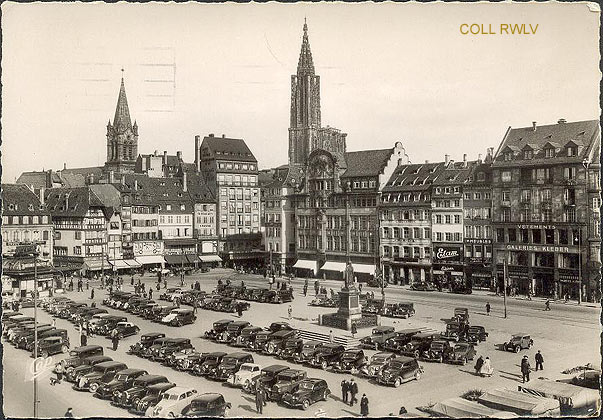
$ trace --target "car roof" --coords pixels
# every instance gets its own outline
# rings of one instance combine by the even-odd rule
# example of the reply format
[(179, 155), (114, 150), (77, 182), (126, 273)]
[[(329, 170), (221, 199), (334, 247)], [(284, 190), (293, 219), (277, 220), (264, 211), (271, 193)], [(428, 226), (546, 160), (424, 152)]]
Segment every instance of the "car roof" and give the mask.
[(176, 384), (168, 382), (162, 382), (164, 383), (160, 383), (149, 385), (148, 388), (151, 388), (160, 390), (174, 388)]
[(285, 336), (291, 334), (291, 332), (294, 330), (280, 330), (278, 331), (273, 333), (272, 336), (275, 337)]
[(189, 341), (191, 340), (187, 338), (174, 338), (169, 340), (171, 340), (171, 342), (178, 343)]
[(137, 379), (137, 380), (142, 381), (149, 381), (161, 378), (163, 378), (167, 379), (166, 377), (162, 375), (146, 374), (147, 375), (143, 375), (138, 378)]
[(145, 333), (140, 337), (153, 337), (158, 336), (156, 337), (162, 336), (160, 337), (165, 337), (165, 333), (155, 332), (151, 332), (149, 333)]
[(127, 374), (127, 375), (141, 372), (145, 372), (144, 371), (143, 369), (133, 368), (127, 368), (125, 369), (120, 371), (119, 373), (123, 374)]
[(236, 326), (234, 325), (238, 326), (247, 325), (250, 323), (247, 321), (235, 321), (230, 324), (232, 326)]
[(234, 320), (228, 319), (220, 319), (222, 320), (215, 321), (214, 324), (219, 323), (230, 323), (234, 322)]
[(218, 356), (224, 356), (228, 354), (224, 352), (210, 352), (212, 353), (207, 353), (208, 358), (209, 357)]
[(282, 365), (274, 364), (263, 368), (262, 371), (271, 372), (278, 372), (286, 370), (289, 370), (289, 367), (284, 365)]
[(88, 346), (77, 347), (71, 351), (73, 351), (82, 352), (94, 350), (102, 349), (102, 346), (96, 345), (86, 345)]
[(42, 340), (45, 341), (55, 341), (60, 340), (63, 338), (59, 336), (50, 336), (48, 337), (43, 337)]
[(305, 382), (317, 383), (323, 381), (325, 380), (321, 378), (306, 378), (302, 381)]
[(238, 359), (247, 357), (251, 355), (250, 353), (240, 352), (235, 352), (233, 353), (227, 354), (226, 357), (236, 358)]
[(397, 334), (413, 334), (421, 332), (421, 330), (419, 329), (406, 329), (402, 330), (396, 331)]
[(380, 352), (376, 353), (372, 356), (387, 357), (394, 355), (394, 353), (390, 352)]
[(342, 345), (333, 343), (324, 343), (322, 347), (327, 349), (331, 349), (336, 348), (343, 347)]
[(188, 391), (196, 391), (196, 389), (187, 387), (177, 386), (172, 388), (165, 392), (177, 394), (181, 394)]
[(424, 332), (422, 333), (417, 334), (412, 338), (425, 338), (436, 335), (438, 333), (432, 332)]
[(111, 357), (103, 355), (97, 355), (93, 356), (90, 356), (86, 358), (86, 360), (93, 361), (101, 360), (108, 361), (112, 361)]
[(217, 393), (204, 393), (194, 398), (193, 401), (201, 401), (208, 402), (213, 401), (217, 399), (222, 399), (224, 395)]
[(346, 353), (351, 352), (363, 352), (363, 349), (356, 347), (352, 348), (349, 348), (345, 350)]
[(285, 370), (284, 369), (281, 373), (280, 371), (279, 374), (292, 375), (290, 376), (294, 375), (303, 374), (305, 371), (297, 369), (293, 369), (289, 368)]
[(403, 356), (398, 356), (391, 361), (394, 361), (404, 363), (411, 362), (409, 361), (414, 361), (415, 359), (411, 357)]
[(108, 361), (100, 363), (96, 365), (99, 368), (108, 368), (118, 366), (128, 366), (124, 364), (126, 363), (110, 360), (112, 361)]
[(177, 312), (182, 313), (186, 313), (193, 312), (193, 309), (184, 308), (181, 308), (177, 309)]

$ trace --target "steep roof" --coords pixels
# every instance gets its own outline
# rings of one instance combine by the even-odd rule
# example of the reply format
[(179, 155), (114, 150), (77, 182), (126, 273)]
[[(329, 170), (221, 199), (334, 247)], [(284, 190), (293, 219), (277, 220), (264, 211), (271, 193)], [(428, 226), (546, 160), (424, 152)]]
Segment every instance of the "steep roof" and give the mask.
[(308, 36), (308, 29), (306, 20), (304, 18), (303, 33), (302, 44), (298, 63), (297, 74), (307, 74), (314, 75), (315, 71)]
[(387, 149), (369, 150), (347, 152), (345, 154), (345, 159), (347, 167), (346, 171), (340, 176), (343, 178), (363, 176), (377, 176), (382, 172), (393, 152), (392, 148)]
[(128, 129), (132, 129), (131, 121), (127, 99), (125, 89), (124, 80), (122, 76), (121, 82), (116, 109), (114, 117), (113, 126), (116, 132), (120, 133), (124, 132)]
[(49, 215), (50, 213), (45, 205), (42, 205), (38, 196), (31, 191), (26, 185), (12, 184), (1, 184), (2, 206), (2, 213), (7, 216), (16, 215)]
[(445, 165), (442, 161), (436, 163), (414, 164), (402, 165), (396, 168), (394, 172), (383, 188), (383, 192), (417, 191), (421, 191), (429, 188), (444, 170)]
[(287, 164), (271, 169), (269, 172), (263, 171), (259, 173), (264, 172), (264, 178), (265, 176), (264, 184), (260, 184), (265, 188), (279, 188), (283, 186), (292, 187), (295, 185), (300, 185), (303, 181), (304, 173), (304, 169), (302, 165), (294, 164)]
[(63, 169), (59, 171), (33, 171), (23, 172), (16, 181), (17, 184), (23, 184), (38, 189), (45, 187), (49, 187), (48, 181), (52, 184), (59, 184), (63, 187), (69, 188), (82, 187), (86, 185), (86, 178), (92, 174), (95, 180), (100, 179), (103, 173), (103, 167), (83, 167), (81, 168)]
[(201, 147), (208, 147), (214, 158), (219, 159), (234, 160), (252, 162), (258, 162), (247, 145), (244, 140), (223, 137), (207, 136), (203, 140)]
[(456, 185), (465, 183), (471, 175), (474, 166), (477, 165), (477, 161), (471, 161), (469, 162), (450, 162), (440, 174), (433, 182), (433, 185)]
[(190, 197), (194, 202), (203, 203), (211, 203), (215, 202), (215, 198), (213, 194), (203, 179), (201, 175), (194, 173), (187, 172), (187, 187), (188, 193)]
[[(113, 206), (114, 202), (108, 198), (111, 194), (108, 189), (98, 189), (100, 197), (89, 187), (77, 187), (75, 188), (53, 188), (46, 190), (45, 196), (48, 208), (53, 216), (64, 216), (83, 217), (91, 207), (100, 207), (108, 218), (117, 209)], [(120, 194), (114, 189), (115, 193)]]

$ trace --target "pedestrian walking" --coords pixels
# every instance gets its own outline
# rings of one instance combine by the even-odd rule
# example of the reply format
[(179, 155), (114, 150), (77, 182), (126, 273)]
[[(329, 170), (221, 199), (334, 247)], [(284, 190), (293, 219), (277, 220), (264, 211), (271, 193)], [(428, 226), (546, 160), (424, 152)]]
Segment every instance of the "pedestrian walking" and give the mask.
[(87, 279), (86, 284), (86, 290), (89, 290), (89, 285), (90, 287), (89, 280), (90, 279)]
[(159, 293), (160, 289), (160, 283), (159, 281), (156, 285), (156, 289)]
[(351, 333), (353, 337), (354, 339), (355, 337), (356, 332), (357, 334), (357, 327), (356, 322), (352, 322), (351, 329)]
[(237, 311), (239, 318), (241, 318), (243, 313), (243, 309), (241, 304), (239, 303), (237, 306)]
[(367, 394), (363, 394), (360, 404), (361, 412), (362, 417), (367, 417), (369, 414), (369, 401), (366, 395)]
[(152, 287), (150, 285), (148, 292), (148, 299), (150, 300), (152, 299), (153, 291)]
[(64, 415), (64, 417), (69, 418), (73, 418), (74, 416), (72, 410), (72, 409), (73, 408), (69, 407)]
[(52, 327), (55, 328), (56, 328), (56, 318), (53, 317), (52, 322)]
[(82, 331), (80, 337), (80, 345), (82, 346), (86, 346), (87, 344), (87, 335), (85, 331)]
[(342, 400), (343, 402), (347, 404), (348, 402), (349, 384), (347, 380), (343, 379), (341, 382)]
[(58, 371), (55, 371), (56, 377), (57, 378), (50, 378), (50, 384), (52, 385), (59, 384), (61, 383), (63, 378), (63, 374), (62, 370)]
[(332, 343), (333, 343), (333, 332), (331, 329), (329, 332), (329, 342)]
[(524, 355), (521, 362), (521, 371), (522, 375), (523, 383), (528, 382), (529, 382), (530, 378), (530, 369), (531, 367), (527, 355)]
[(258, 387), (255, 394), (256, 412), (260, 414), (263, 414), (264, 401), (263, 398), (263, 393), (260, 387)]
[(478, 375), (484, 362), (483, 357), (480, 355), (476, 362), (474, 367), (475, 371), (475, 374)]
[(118, 347), (119, 341), (119, 335), (116, 329), (113, 329), (111, 333), (111, 337), (112, 341), (113, 351), (116, 351)]
[(486, 308), (487, 316), (490, 316), (491, 308), (491, 306), (489, 302), (486, 303)]
[(288, 319), (291, 320), (292, 318), (292, 307), (290, 304), (288, 307)]
[(315, 295), (318, 295), (319, 294), (320, 286), (319, 282), (317, 279), (314, 283)]
[(350, 406), (353, 406), (357, 401), (356, 394), (357, 396), (358, 390), (358, 386), (352, 377), (349, 384), (350, 394)]
[(546, 299), (548, 300), (545, 303), (545, 311), (549, 311), (551, 310), (550, 305), (550, 300)]
[(164, 279), (163, 281), (164, 289), (167, 289), (167, 279)]
[(93, 287), (91, 290), (90, 299), (94, 299), (95, 291)]
[(360, 294), (362, 291), (363, 284), (361, 283), (359, 283), (358, 287), (359, 289)]
[(72, 291), (73, 291), (73, 278), (71, 278), (69, 284), (69, 290)]
[(535, 356), (535, 371), (541, 370), (543, 370), (543, 364), (544, 360), (540, 350), (538, 350)]

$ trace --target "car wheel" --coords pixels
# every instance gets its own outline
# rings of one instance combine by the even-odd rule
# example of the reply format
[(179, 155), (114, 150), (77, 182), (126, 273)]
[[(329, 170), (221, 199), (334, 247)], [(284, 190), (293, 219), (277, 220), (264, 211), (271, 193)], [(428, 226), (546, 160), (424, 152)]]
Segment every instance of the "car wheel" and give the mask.
[(121, 339), (120, 340), (124, 338), (124, 337), (123, 333), (119, 333), (117, 337), (119, 338), (117, 339)]
[(69, 346), (63, 345), (61, 348), (61, 352), (64, 353), (65, 353), (69, 350), (68, 347)]
[(462, 363), (464, 365), (468, 364), (467, 363), (467, 358), (465, 358), (467, 357), (463, 358)]
[(399, 377), (395, 379), (394, 383), (394, 387), (397, 388), (401, 385), (402, 381), (401, 382), (401, 377), (400, 379)]
[(89, 386), (89, 389), (91, 393), (95, 393), (99, 386), (97, 383), (94, 383)]
[(414, 353), (414, 357), (418, 359), (420, 355), (420, 354), (419, 350), (415, 350)]
[(326, 360), (323, 360), (321, 363), (321, 368), (324, 370), (326, 370), (328, 366), (328, 364)]
[(418, 370), (417, 370), (414, 375), (415, 380), (419, 381), (418, 380), (421, 378), (421, 372)]
[(169, 412), (167, 416), (169, 418), (174, 418), (175, 416), (176, 415), (172, 412)]
[(136, 327), (138, 328), (135, 328), (134, 333), (134, 335), (138, 334), (140, 332), (140, 328)]
[(323, 392), (322, 400), (326, 401), (328, 397), (329, 394), (327, 390), (325, 389)]
[(438, 362), (441, 363), (443, 362), (443, 357), (441, 354), (438, 359)]
[(249, 380), (246, 380), (243, 386), (243, 389), (248, 392), (250, 392), (251, 388), (251, 384)]
[(43, 351), (40, 353), (40, 357), (45, 358), (47, 358), (49, 355), (48, 351)]
[(302, 402), (302, 406), (304, 410), (308, 409), (310, 405), (310, 401), (307, 399), (306, 399)]
[(521, 348), (519, 347), (521, 346), (515, 346), (515, 352), (518, 353), (519, 353)]

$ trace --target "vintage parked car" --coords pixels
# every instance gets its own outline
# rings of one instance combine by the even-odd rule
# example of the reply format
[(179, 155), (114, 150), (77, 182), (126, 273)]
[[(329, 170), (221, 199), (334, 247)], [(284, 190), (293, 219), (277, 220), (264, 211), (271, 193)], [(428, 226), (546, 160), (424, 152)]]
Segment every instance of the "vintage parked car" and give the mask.
[(293, 295), (289, 289), (284, 290), (267, 290), (261, 295), (260, 301), (266, 303), (274, 303), (279, 304), (287, 302), (291, 302), (293, 299)]
[(279, 322), (274, 322), (270, 324), (270, 325), (267, 329), (272, 332), (276, 332), (282, 330), (293, 330), (294, 328), (287, 322), (281, 321), (277, 321)]
[[(286, 341), (291, 338), (296, 337), (297, 334), (295, 330), (287, 330), (283, 329), (275, 332), (271, 334), (263, 345), (262, 352), (266, 354), (276, 354), (279, 349), (283, 346)], [(257, 337), (256, 340), (257, 343)]]
[(206, 355), (202, 362), (194, 367), (194, 372), (198, 375), (209, 375), (221, 362), (224, 357), (228, 353), (220, 352), (213, 352)]
[(431, 342), (436, 339), (441, 338), (440, 334), (435, 332), (426, 332), (417, 334), (412, 337), (410, 342), (403, 346), (401, 354), (416, 358), (418, 359), (425, 351), (429, 349)]
[(241, 334), (242, 330), (251, 324), (247, 321), (235, 321), (228, 324), (226, 331), (222, 332), (217, 338), (217, 341), (223, 343), (230, 343), (235, 341), (237, 337)]
[(131, 322), (118, 322), (115, 327), (114, 329), (117, 330), (118, 337), (121, 339), (125, 337), (138, 334), (140, 330), (140, 328)]
[(247, 391), (251, 391), (251, 387), (257, 377), (261, 376), (261, 366), (257, 364), (253, 363), (243, 363), (240, 367), (238, 371), (228, 380), (230, 384), (235, 387), (241, 387)]
[(152, 360), (157, 361), (163, 362), (167, 361), (172, 354), (183, 350), (189, 348), (193, 347), (189, 338), (174, 338), (166, 341), (164, 346), (163, 346), (152, 356)]
[(254, 363), (253, 356), (249, 353), (237, 352), (228, 354), (222, 358), (221, 363), (210, 371), (209, 377), (216, 380), (226, 381), (237, 372), (244, 363)]
[(117, 372), (127, 369), (127, 365), (123, 363), (115, 361), (106, 361), (93, 366), (91, 371), (78, 377), (73, 386), (73, 389), (80, 391), (84, 391), (88, 390), (93, 393), (97, 390), (101, 383), (106, 383), (112, 380)]
[[(569, 380), (569, 383), (581, 387), (593, 389), (600, 390), (601, 378), (601, 370), (586, 370), (576, 375)], [(558, 382), (564, 382), (563, 380)]]
[(478, 344), (479, 342), (486, 341), (488, 334), (483, 326), (472, 325), (467, 329), (466, 338), (467, 341), (472, 344)]
[(433, 284), (429, 283), (415, 283), (411, 285), (410, 290), (421, 291), (433, 291), (437, 290), (435, 286)]
[(523, 349), (530, 349), (533, 345), (533, 341), (530, 336), (530, 335), (522, 333), (518, 333), (513, 335), (511, 339), (507, 342), (503, 344), (503, 349), (507, 351), (513, 351), (517, 353)]
[(154, 356), (158, 355), (161, 348), (165, 346), (170, 342), (171, 338), (165, 337), (161, 337), (163, 338), (158, 338), (153, 341), (150, 346), (141, 349), (141, 351), (139, 354), (140, 357), (152, 359)]
[[(12, 343), (18, 348), (25, 348), (24, 344), (27, 339), (33, 340), (35, 333), (35, 326), (33, 325), (25, 328), (16, 332), (13, 336)], [(38, 325), (37, 330), (38, 338), (42, 334), (48, 331), (55, 329), (55, 327), (48, 325)]]
[(421, 332), (421, 330), (417, 329), (408, 329), (404, 330), (396, 331), (395, 335), (385, 341), (384, 348), (389, 351), (399, 353), (402, 351), (403, 346), (410, 342), (413, 336)]
[(264, 348), (270, 337), (274, 332), (269, 330), (262, 330), (255, 335), (255, 339), (248, 344), (248, 349), (255, 351), (262, 351)]
[(242, 329), (240, 333), (232, 343), (230, 344), (236, 347), (249, 347), (254, 341), (256, 336), (259, 332), (263, 331), (263, 328), (255, 326), (250, 325)]
[(391, 303), (384, 306), (381, 311), (381, 315), (389, 317), (400, 318), (409, 318), (415, 314), (414, 303)]
[(101, 318), (94, 326), (94, 334), (99, 335), (108, 335), (116, 326), (120, 322), (127, 322), (127, 317), (118, 315), (111, 315)]
[(154, 332), (146, 333), (142, 335), (139, 342), (134, 344), (130, 346), (130, 348), (127, 353), (135, 355), (140, 355), (143, 351), (151, 346), (156, 339), (162, 338), (166, 337), (164, 333)]
[(369, 363), (363, 366), (360, 371), (362, 375), (371, 378), (377, 377), (380, 372), (385, 365), (392, 359), (396, 358), (395, 354), (387, 352), (378, 352), (371, 357)]
[(94, 394), (95, 397), (102, 399), (111, 399), (116, 392), (125, 390), (131, 387), (135, 380), (140, 377), (147, 374), (147, 370), (127, 368), (116, 373), (113, 379), (107, 382), (103, 382), (99, 383), (99, 386)]
[(107, 309), (101, 308), (88, 308), (88, 309), (80, 314), (80, 318), (75, 321), (78, 322), (81, 320), (85, 320), (89, 321), (90, 320), (96, 315), (108, 314), (108, 313)]
[(197, 390), (192, 388), (177, 387), (173, 387), (164, 392), (160, 401), (154, 406), (149, 407), (145, 413), (145, 417), (175, 417), (180, 415), (183, 409), (187, 407), (197, 395)]
[(448, 340), (460, 341), (465, 339), (468, 326), (468, 324), (465, 324), (456, 320), (452, 320), (454, 321), (447, 322), (445, 331), (441, 333), (442, 338)]
[(91, 356), (99, 355), (103, 355), (103, 347), (96, 345), (90, 345), (86, 346), (78, 347), (69, 352), (69, 357), (58, 362), (55, 366), (54, 371), (57, 372), (67, 372), (82, 364), (84, 359)]
[[(46, 358), (50, 355), (61, 353), (65, 353), (69, 350), (68, 345), (61, 336), (54, 336), (52, 337), (47, 337), (40, 340), (39, 339), (38, 354), (41, 358)], [(32, 350), (32, 357), (34, 357), (34, 353)]]
[(280, 401), (285, 393), (290, 393), (295, 392), (300, 383), (305, 379), (307, 375), (306, 371), (294, 369), (287, 369), (277, 374), (276, 382), (271, 388), (267, 390), (267, 396), (270, 401)]
[(152, 385), (160, 383), (168, 383), (167, 377), (160, 375), (151, 375), (145, 374), (134, 380), (129, 388), (125, 388), (114, 392), (112, 398), (112, 404), (121, 407), (129, 407), (133, 405), (135, 400), (143, 397), (146, 393), (147, 388)]
[(224, 319), (213, 322), (212, 329), (204, 333), (204, 337), (212, 340), (216, 340), (220, 334), (226, 331), (229, 324), (235, 321), (231, 319)]
[(285, 405), (293, 407), (299, 407), (305, 410), (312, 404), (321, 400), (326, 401), (331, 392), (325, 380), (318, 378), (309, 378), (300, 382), (296, 390), (295, 391), (286, 393), (281, 400)]
[(332, 343), (328, 343), (321, 346), (320, 350), (315, 353), (313, 357), (309, 362), (309, 364), (315, 367), (319, 367), (324, 370), (338, 362), (339, 362), (345, 350), (344, 346)]
[(281, 359), (289, 360), (294, 358), (295, 354), (301, 352), (303, 348), (304, 343), (303, 339), (297, 337), (293, 337), (284, 341), (277, 351), (276, 356)]
[(387, 385), (392, 385), (395, 387), (399, 387), (404, 382), (414, 379), (419, 380), (423, 372), (423, 369), (415, 358), (409, 358), (403, 356), (392, 360), (386, 364), (378, 375), (377, 380), (380, 384)]
[(177, 368), (180, 361), (188, 358), (192, 353), (197, 353), (193, 346), (173, 353), (166, 359), (164, 363), (173, 368)]
[(313, 358), (315, 353), (319, 351), (323, 344), (323, 343), (316, 341), (311, 340), (304, 343), (300, 352), (294, 354), (293, 361), (300, 363), (304, 363), (309, 362)]
[(159, 298), (160, 300), (171, 301), (173, 300), (173, 296), (181, 294), (181, 288), (177, 287), (173, 288), (169, 288), (165, 290), (165, 292), (160, 294)]
[(173, 383), (165, 382), (148, 386), (146, 389), (146, 393), (139, 399), (135, 398), (132, 403), (131, 407), (128, 411), (133, 414), (143, 415), (149, 407), (154, 407), (161, 399), (164, 393), (170, 389), (174, 388), (176, 385)]
[(23, 335), (28, 335), (30, 332), (33, 333), (37, 325), (38, 328), (45, 328), (51, 326), (45, 323), (25, 322), (13, 327), (12, 327), (7, 335), (8, 341), (14, 344), (17, 339)]
[(231, 408), (231, 402), (226, 402), (222, 394), (214, 393), (205, 393), (193, 399), (190, 404), (182, 410), (182, 416), (187, 417), (224, 417), (226, 414), (226, 410)]
[(353, 374), (357, 373), (360, 369), (366, 365), (367, 361), (366, 357), (363, 350), (359, 348), (352, 348), (347, 350), (342, 354), (340, 360), (332, 364), (332, 368), (334, 372), (347, 373)]
[(91, 372), (94, 366), (101, 363), (108, 362), (114, 360), (108, 356), (91, 356), (83, 359), (83, 364), (71, 370), (65, 375), (65, 379), (69, 382), (75, 383), (79, 378), (79, 377)]
[(192, 309), (187, 309), (182, 308), (178, 309), (174, 309), (161, 320), (161, 323), (172, 326), (177, 326), (179, 327), (186, 324), (190, 324), (194, 323), (196, 319), (196, 315)]
[(428, 349), (422, 352), (422, 356), (423, 360), (430, 361), (435, 361), (441, 363), (449, 360), (452, 356), (453, 358), (454, 348), (450, 342), (446, 340), (433, 340), (430, 344)]
[(195, 365), (200, 365), (204, 359), (204, 357), (209, 353), (201, 353), (194, 351), (184, 356), (186, 357), (179, 358), (176, 362), (175, 368), (180, 371), (188, 371), (192, 373), (194, 369)]
[(207, 292), (199, 290), (190, 290), (183, 293), (181, 300), (181, 304), (183, 304), (191, 306), (195, 306), (199, 307), (198, 302), (204, 299), (207, 294)]
[(461, 342), (455, 344), (454, 347), (453, 353), (451, 357), (449, 357), (448, 362), (453, 363), (459, 363), (465, 365), (469, 360), (473, 360), (476, 354), (475, 348), (472, 344), (468, 343)]
[(455, 308), (454, 310), (454, 314), (451, 320), (451, 321), (455, 321), (455, 320), (459, 323), (468, 325), (469, 323), (469, 312), (467, 308)]
[[(61, 337), (65, 343), (69, 348), (70, 344), (67, 330), (63, 329), (52, 329), (38, 335), (38, 345), (40, 344), (40, 340), (44, 338), (51, 337)], [(20, 348), (24, 348), (28, 351), (33, 351), (34, 347), (34, 336), (32, 335), (25, 338), (25, 340), (18, 344)]]
[(368, 298), (363, 306), (362, 304), (362, 312), (368, 314), (381, 314), (383, 309), (384, 303), (383, 299), (374, 299)]
[(382, 349), (387, 339), (392, 338), (395, 334), (395, 328), (392, 326), (378, 326), (373, 329), (371, 336), (368, 336), (361, 339), (360, 342), (363, 347), (374, 349), (377, 348)]
[[(250, 388), (245, 389), (250, 392), (258, 386), (266, 390), (271, 389), (277, 381), (278, 375), (282, 372), (286, 371), (290, 368), (287, 366), (275, 364), (276, 365), (270, 365), (262, 369), (259, 377), (253, 378)], [(259, 381), (259, 385), (255, 385), (257, 381)]]
[(179, 308), (176, 305), (171, 304), (167, 305), (160, 305), (153, 307), (149, 315), (148, 319), (154, 322), (161, 323), (162, 319), (169, 314), (174, 310)]

